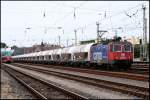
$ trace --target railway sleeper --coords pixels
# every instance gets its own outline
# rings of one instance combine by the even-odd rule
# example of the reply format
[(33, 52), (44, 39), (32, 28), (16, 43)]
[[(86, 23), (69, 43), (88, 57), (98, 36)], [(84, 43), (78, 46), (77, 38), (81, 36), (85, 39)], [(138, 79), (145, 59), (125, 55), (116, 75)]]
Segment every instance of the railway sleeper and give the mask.
[[(64, 73), (60, 75), (60, 73), (58, 72), (54, 72), (52, 71), (54, 75), (56, 75), (60, 77), (68, 78), (68, 79), (73, 79), (77, 81), (79, 81), (93, 85), (94, 85), (105, 88), (120, 92), (120, 91), (124, 93), (133, 95), (145, 98), (149, 97), (148, 93), (149, 89), (147, 89), (137, 88), (136, 86), (128, 87), (128, 85), (122, 84), (117, 83), (119, 84), (113, 84), (113, 83), (108, 81), (103, 81), (99, 82), (89, 81), (90, 80), (94, 80), (87, 77), (89, 80), (85, 80), (80, 78), (77, 78), (80, 76), (76, 77), (78, 76), (70, 75), (69, 74), (69, 78), (68, 75), (68, 74), (63, 75)], [(46, 73), (44, 72), (51, 74), (52, 74), (52, 73), (46, 70), (42, 70), (43, 71), (42, 72)], [(41, 70), (39, 69), (35, 69), (33, 70), (41, 71)], [(31, 69), (33, 68), (29, 67), (27, 68)], [(106, 84), (104, 83), (106, 82)]]

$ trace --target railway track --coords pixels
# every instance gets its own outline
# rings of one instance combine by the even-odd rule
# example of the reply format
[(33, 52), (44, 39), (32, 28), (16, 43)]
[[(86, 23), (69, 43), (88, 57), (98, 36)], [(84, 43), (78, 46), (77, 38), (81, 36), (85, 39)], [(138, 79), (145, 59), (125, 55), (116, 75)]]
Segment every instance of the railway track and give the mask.
[(133, 63), (132, 66), (142, 66), (149, 67), (149, 64), (147, 63)]
[(133, 64), (149, 64), (149, 61), (134, 61)]
[(131, 67), (128, 71), (128, 72), (133, 73), (141, 74), (145, 75), (149, 75), (149, 64), (147, 63), (133, 63)]
[(149, 67), (139, 66), (135, 66), (133, 67), (132, 67), (128, 70), (126, 71), (129, 73), (135, 73), (145, 75), (149, 75)]
[(138, 63), (140, 64), (136, 63), (136, 64), (133, 63), (131, 67), (132, 68), (145, 68), (149, 69), (149, 64), (145, 64), (141, 63), (142, 64)]
[[(111, 71), (107, 69), (103, 68), (101, 68), (99, 67), (98, 69), (92, 66), (90, 67), (83, 66), (85, 67), (80, 67), (80, 68), (90, 70), (96, 70), (94, 69), (101, 71), (105, 72), (104, 71), (111, 73), (109, 72), (117, 72), (118, 74), (118, 72), (130, 74), (136, 74), (147, 75), (148, 77), (149, 73), (149, 65), (146, 61), (146, 63), (140, 62), (141, 63), (137, 62), (139, 63), (134, 62), (131, 67), (131, 68), (125, 71), (123, 70), (118, 70), (120, 71), (115, 70), (111, 70)], [(60, 67), (68, 67), (75, 68), (79, 68), (78, 66), (74, 67), (68, 66), (63, 65), (65, 66), (62, 65), (50, 65), (51, 67), (55, 67), (56, 66), (57, 68)], [(36, 62), (36, 65), (38, 65), (47, 66), (45, 65), (50, 66), (48, 65), (50, 64), (37, 64)], [(26, 64), (32, 64), (34, 63), (29, 63), (29, 62)]]
[(5, 67), (2, 67), (3, 69), (16, 79), (25, 86), (36, 95), (39, 97), (37, 98), (46, 99), (87, 99), (89, 98), (80, 95), (71, 91), (65, 89), (61, 87), (57, 86), (53, 84), (43, 80), (37, 77), (33, 77), (32, 75), (26, 74), (24, 72), (18, 71), (9, 67), (5, 65)]
[(125, 72), (129, 73), (133, 73), (145, 75), (149, 75), (149, 70), (141, 69), (143, 70), (139, 69), (131, 69)]
[[(138, 73), (136, 70), (129, 70), (125, 72), (116, 72), (112, 71), (114, 72), (110, 71), (105, 71), (99, 70), (89, 69), (77, 68), (69, 67), (59, 66), (51, 65), (39, 64), (35, 64), (27, 63), (30, 65), (43, 66), (49, 68), (51, 67), (57, 69), (61, 69), (71, 71), (79, 72), (93, 74), (98, 75), (102, 75), (116, 77), (130, 79), (135, 80), (144, 81), (148, 82), (149, 80), (149, 73), (148, 76), (145, 72), (144, 75), (140, 75), (144, 72), (139, 71), (141, 72), (139, 72), (140, 74), (137, 74)], [(134, 74), (132, 73), (135, 73), (136, 71), (136, 74)], [(15, 63), (13, 64), (18, 64), (16, 63)]]
[(88, 77), (79, 76), (71, 74), (63, 73), (59, 72), (51, 71), (47, 69), (41, 68), (43, 69), (36, 67), (32, 67), (28, 65), (16, 65), (19, 67), (25, 68), (33, 70), (40, 72), (45, 73), (56, 76), (66, 78), (71, 80), (75, 80), (76, 81), (81, 82), (95, 86), (102, 87), (108, 89), (112, 89), (110, 90), (121, 92), (129, 95), (133, 95), (139, 97), (145, 98), (149, 98), (149, 88), (147, 88), (136, 86), (126, 84), (114, 82), (103, 80), (96, 79)]
[(149, 70), (149, 65), (148, 64), (146, 65), (134, 65), (130, 68), (134, 69), (138, 69), (137, 70), (139, 69), (142, 70)]

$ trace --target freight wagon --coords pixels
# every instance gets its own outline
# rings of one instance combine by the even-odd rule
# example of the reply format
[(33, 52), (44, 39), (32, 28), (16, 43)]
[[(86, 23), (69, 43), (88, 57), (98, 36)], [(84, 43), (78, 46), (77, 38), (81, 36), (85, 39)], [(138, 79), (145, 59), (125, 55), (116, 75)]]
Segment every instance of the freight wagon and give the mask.
[(106, 67), (111, 68), (128, 69), (131, 65), (133, 61), (132, 43), (126, 41), (122, 42), (123, 41), (119, 41), (117, 42), (102, 43), (98, 44), (94, 43), (89, 44), (81, 45), (70, 47), (57, 49), (51, 50), (43, 51), (27, 54), (15, 56), (13, 56), (14, 61), (19, 62), (23, 62), (38, 63), (57, 64), (63, 65), (80, 66), (89, 66), (87, 67), (94, 66), (99, 67), (107, 65), (106, 66)]

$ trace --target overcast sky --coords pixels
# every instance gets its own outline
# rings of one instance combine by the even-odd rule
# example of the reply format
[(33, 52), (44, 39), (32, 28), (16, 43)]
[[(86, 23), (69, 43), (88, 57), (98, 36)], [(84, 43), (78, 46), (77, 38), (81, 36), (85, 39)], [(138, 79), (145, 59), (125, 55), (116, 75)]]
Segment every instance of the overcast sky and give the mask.
[(117, 35), (127, 38), (133, 36), (138, 37), (142, 37), (142, 28), (143, 24), (142, 17), (142, 4), (146, 5), (146, 17), (148, 18), (147, 25), (148, 25), (147, 29), (148, 37), (149, 37), (149, 1), (1, 1), (1, 41), (6, 43), (9, 46), (16, 45), (20, 47), (26, 46), (31, 46), (37, 43), (38, 45), (41, 41), (53, 44), (58, 44), (58, 37), (60, 34), (61, 45), (66, 45), (68, 39), (70, 45), (74, 43), (74, 29), (77, 29), (77, 41), (93, 39), (97, 37), (96, 28), (96, 22), (98, 21), (100, 24), (100, 29), (109, 31), (105, 35), (104, 33), (103, 37), (112, 38), (115, 34), (115, 29), (122, 26), (122, 29), (117, 29)]

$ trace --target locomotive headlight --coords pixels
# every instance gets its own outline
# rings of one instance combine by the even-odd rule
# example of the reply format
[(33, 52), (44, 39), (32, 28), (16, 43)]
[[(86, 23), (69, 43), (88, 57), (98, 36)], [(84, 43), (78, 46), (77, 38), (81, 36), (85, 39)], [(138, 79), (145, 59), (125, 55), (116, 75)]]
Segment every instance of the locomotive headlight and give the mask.
[(124, 57), (126, 55), (123, 53), (121, 53), (121, 56)]
[(125, 53), (121, 53), (120, 58), (121, 59), (126, 59), (126, 57)]

